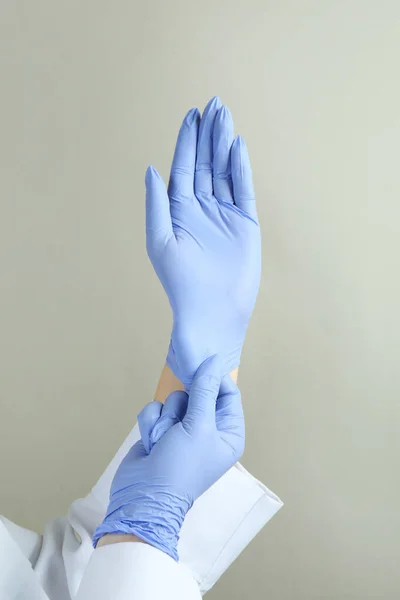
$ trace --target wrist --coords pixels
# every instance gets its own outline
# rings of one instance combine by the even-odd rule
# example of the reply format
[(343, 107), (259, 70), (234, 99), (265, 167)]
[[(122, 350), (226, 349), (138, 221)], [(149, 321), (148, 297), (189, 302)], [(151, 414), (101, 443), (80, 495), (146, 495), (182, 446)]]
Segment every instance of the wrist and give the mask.
[(104, 520), (96, 529), (93, 536), (93, 546), (97, 547), (99, 540), (105, 538), (101, 545), (107, 542), (106, 534), (112, 534), (117, 541), (125, 541), (139, 539), (166, 553), (177, 562), (178, 560), (177, 547), (180, 531), (187, 512), (193, 504), (184, 494), (174, 495), (160, 490), (160, 485), (156, 484), (145, 496), (139, 489), (137, 495), (131, 495), (129, 499), (118, 496), (110, 502), (107, 515)]
[[(187, 391), (190, 389), (191, 379), (187, 379), (181, 374), (176, 354), (171, 340), (167, 354), (166, 363), (161, 374), (157, 389), (156, 394), (154, 399), (159, 401), (164, 402), (170, 393), (179, 390)], [(234, 352), (223, 352), (219, 355), (222, 359), (226, 355), (226, 371), (223, 373), (230, 373), (233, 382), (237, 384), (241, 352), (242, 346), (238, 351), (237, 347)], [(210, 357), (210, 356), (203, 352), (200, 359), (193, 361), (193, 376), (197, 369), (203, 361)]]
[(178, 562), (177, 546), (179, 539), (180, 525), (177, 529), (173, 526), (162, 526), (158, 523), (155, 524), (147, 522), (143, 523), (130, 523), (126, 521), (116, 521), (108, 522), (106, 521), (96, 529), (93, 539), (93, 544), (95, 548), (105, 545), (128, 542), (144, 543), (152, 546), (165, 553)]
[(176, 376), (169, 365), (165, 364), (161, 373), (158, 383), (156, 391), (154, 396), (154, 400), (164, 403), (167, 398), (172, 392), (179, 391), (184, 391), (184, 385)]
[[(217, 354), (220, 360), (223, 374), (231, 373), (233, 379), (238, 376), (234, 372), (238, 369), (247, 328), (221, 320), (219, 324), (212, 326), (207, 320), (203, 323), (178, 320), (174, 318), (173, 327), (166, 359), (166, 364), (172, 372), (177, 380), (183, 384), (185, 390), (189, 392), (194, 375), (201, 364), (212, 355)], [(199, 331), (198, 336), (193, 333)]]
[(148, 544), (145, 540), (141, 539), (135, 535), (131, 534), (119, 534), (107, 533), (99, 539), (97, 543), (96, 548), (107, 545), (118, 543), (134, 542), (139, 543)]

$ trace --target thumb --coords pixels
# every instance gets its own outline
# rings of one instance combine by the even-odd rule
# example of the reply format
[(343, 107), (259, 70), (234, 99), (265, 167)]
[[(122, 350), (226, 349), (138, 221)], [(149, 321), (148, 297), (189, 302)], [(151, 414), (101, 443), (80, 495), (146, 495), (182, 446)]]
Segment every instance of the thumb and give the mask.
[(150, 453), (152, 445), (151, 442), (151, 435), (154, 428), (161, 415), (162, 410), (163, 406), (161, 402), (153, 401), (146, 405), (139, 414), (137, 418), (138, 423), (142, 442), (147, 454)]
[(184, 426), (189, 429), (193, 429), (198, 423), (211, 422), (215, 424), (215, 418), (216, 402), (218, 395), (221, 382), (221, 366), (218, 356), (214, 355), (202, 363), (195, 374), (189, 393), (188, 404), (186, 415), (183, 421)]
[(168, 430), (178, 423), (182, 421), (186, 413), (188, 398), (187, 394), (182, 391), (173, 391), (167, 398), (162, 409), (161, 415), (151, 432), (150, 439), (151, 446), (157, 443)]
[(223, 426), (225, 418), (235, 418), (239, 422), (244, 420), (240, 389), (234, 382), (229, 374), (222, 379), (219, 396), (218, 396), (216, 408), (217, 412), (217, 425)]
[(152, 249), (163, 248), (173, 234), (169, 203), (169, 199), (164, 181), (154, 167), (149, 166), (146, 172), (145, 180), (146, 190), (146, 244), (149, 255)]

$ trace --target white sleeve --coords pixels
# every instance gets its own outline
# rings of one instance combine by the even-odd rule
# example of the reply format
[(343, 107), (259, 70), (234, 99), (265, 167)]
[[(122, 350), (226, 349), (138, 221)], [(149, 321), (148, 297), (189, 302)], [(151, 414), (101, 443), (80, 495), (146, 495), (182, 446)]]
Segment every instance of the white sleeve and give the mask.
[[(210, 589), (249, 543), (282, 506), (280, 499), (241, 466), (237, 464), (195, 502), (185, 519), (178, 546), (180, 565), (185, 567), (197, 584), (202, 595)], [(73, 502), (68, 512), (68, 522), (63, 544), (63, 563), (65, 567), (69, 590), (72, 596), (76, 593), (92, 553), (91, 537), (96, 527), (103, 519), (108, 505), (111, 482), (120, 463), (131, 447), (140, 437), (138, 426), (136, 425), (87, 497)]]
[(177, 563), (166, 554), (146, 544), (131, 542), (126, 542), (100, 547), (93, 552), (84, 575), (75, 600), (200, 600), (201, 596), (197, 584), (185, 567)]

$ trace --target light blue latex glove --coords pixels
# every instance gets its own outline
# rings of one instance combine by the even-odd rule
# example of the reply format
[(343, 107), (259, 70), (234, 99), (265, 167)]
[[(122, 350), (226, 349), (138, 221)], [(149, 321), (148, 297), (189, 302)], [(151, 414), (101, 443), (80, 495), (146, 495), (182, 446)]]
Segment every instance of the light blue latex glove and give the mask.
[[(195, 376), (189, 396), (184, 392), (175, 392), (168, 397), (164, 407), (157, 402), (150, 403), (141, 413), (138, 420), (143, 438), (132, 447), (118, 469), (111, 486), (110, 501), (104, 521), (96, 530), (93, 537), (93, 545), (106, 533), (133, 534), (178, 560), (177, 547), (180, 530), (186, 514), (198, 497), (202, 494), (239, 460), (244, 448), (245, 428), (240, 392), (228, 374), (221, 382), (219, 361), (214, 357), (201, 365)], [(145, 449), (151, 445), (150, 453)]]
[(188, 390), (197, 367), (208, 357), (217, 354), (221, 357), (223, 373), (230, 372), (239, 365), (242, 346), (259, 287), (261, 263), (261, 249), (260, 230), (257, 217), (249, 156), (244, 140), (239, 136), (234, 139), (233, 122), (229, 110), (215, 97), (207, 106), (201, 119), (198, 109), (193, 109), (186, 115), (179, 133), (172, 166), (168, 192), (161, 177), (153, 167), (149, 167), (146, 174), (146, 223), (147, 251), (156, 272), (168, 296), (173, 312), (173, 328), (167, 359), (167, 363)]

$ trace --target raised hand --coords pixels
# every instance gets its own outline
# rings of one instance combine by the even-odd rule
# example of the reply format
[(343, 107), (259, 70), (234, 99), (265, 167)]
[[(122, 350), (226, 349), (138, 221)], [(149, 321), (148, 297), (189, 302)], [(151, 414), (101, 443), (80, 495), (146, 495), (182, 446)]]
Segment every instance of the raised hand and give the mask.
[(149, 166), (146, 175), (146, 233), (148, 253), (155, 270), (168, 296), (173, 312), (173, 328), (166, 362), (188, 390), (197, 367), (209, 356), (216, 354), (220, 356), (225, 374), (238, 366), (248, 323), (253, 310), (259, 286), (261, 262), (261, 247), (260, 230), (257, 217), (249, 156), (244, 140), (239, 136), (235, 138), (231, 113), (217, 98), (213, 98), (208, 104), (201, 118), (198, 109), (190, 110), (183, 121), (177, 140), (168, 189), (155, 169)]

